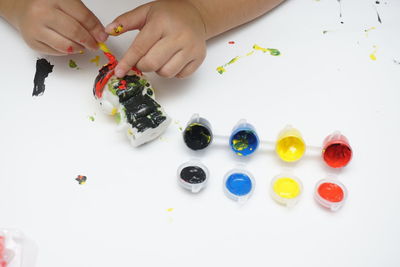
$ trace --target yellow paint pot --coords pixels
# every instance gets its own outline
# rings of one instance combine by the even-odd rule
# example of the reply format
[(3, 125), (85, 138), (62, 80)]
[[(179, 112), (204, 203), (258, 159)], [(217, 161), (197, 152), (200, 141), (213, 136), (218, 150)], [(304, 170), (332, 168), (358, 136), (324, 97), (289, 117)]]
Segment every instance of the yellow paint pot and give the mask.
[(298, 130), (290, 126), (287, 126), (282, 130), (278, 136), (276, 143), (276, 147), (275, 149), (278, 156), (283, 160), (287, 162), (293, 162), (298, 160), (305, 154), (306, 146), (301, 134)]
[(303, 188), (301, 181), (296, 177), (290, 174), (282, 174), (275, 176), (271, 183), (271, 194), (272, 198), (280, 204), (285, 205), (289, 207), (294, 206), (298, 201), (301, 194), (302, 194)]

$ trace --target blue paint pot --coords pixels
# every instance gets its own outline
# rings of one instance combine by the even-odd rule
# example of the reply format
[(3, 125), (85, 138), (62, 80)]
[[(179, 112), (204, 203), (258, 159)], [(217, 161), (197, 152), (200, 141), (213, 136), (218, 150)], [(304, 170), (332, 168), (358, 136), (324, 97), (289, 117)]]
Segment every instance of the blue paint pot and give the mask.
[(255, 182), (252, 174), (245, 170), (241, 169), (234, 169), (230, 171), (225, 175), (223, 186), (225, 193), (228, 197), (236, 201), (242, 202), (248, 199), (251, 195), (254, 190), (255, 186)]
[(257, 134), (254, 127), (245, 120), (241, 119), (236, 125), (233, 129), (231, 135), (229, 139), (229, 144), (234, 153), (239, 156), (246, 156), (250, 155), (256, 151), (258, 147), (260, 142)]

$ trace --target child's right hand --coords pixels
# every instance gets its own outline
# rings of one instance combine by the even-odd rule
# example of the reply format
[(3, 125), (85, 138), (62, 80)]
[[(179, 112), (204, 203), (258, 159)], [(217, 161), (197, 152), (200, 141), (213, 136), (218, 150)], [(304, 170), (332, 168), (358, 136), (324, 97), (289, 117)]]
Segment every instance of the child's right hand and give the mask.
[(20, 31), (27, 44), (32, 48), (42, 53), (53, 55), (60, 55), (80, 53), (85, 49), (98, 49), (97, 43), (106, 41), (107, 37), (103, 26), (95, 15), (79, 0), (0, 0), (3, 1), (8, 1), (9, 7), (4, 17), (14, 26)]

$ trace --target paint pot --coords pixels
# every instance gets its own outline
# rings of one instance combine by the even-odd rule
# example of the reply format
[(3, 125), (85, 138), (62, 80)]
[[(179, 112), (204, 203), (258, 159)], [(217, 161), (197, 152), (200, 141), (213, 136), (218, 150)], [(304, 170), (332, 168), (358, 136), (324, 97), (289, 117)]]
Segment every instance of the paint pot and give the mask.
[(259, 138), (253, 125), (249, 124), (246, 120), (242, 119), (235, 126), (232, 131), (231, 135), (229, 139), (229, 144), (234, 153), (239, 156), (246, 156), (250, 155), (256, 151), (260, 143)]
[(193, 193), (197, 193), (201, 190), (207, 185), (209, 174), (208, 168), (198, 160), (192, 160), (183, 164), (178, 168), (177, 175), (179, 184), (184, 188), (192, 192)]
[(288, 124), (279, 134), (276, 143), (276, 152), (279, 157), (284, 161), (289, 162), (293, 162), (301, 159), (305, 152), (306, 146), (301, 134), (298, 130), (289, 125)]
[(298, 201), (303, 191), (303, 187), (301, 181), (295, 176), (289, 173), (283, 173), (274, 177), (271, 182), (271, 188), (270, 192), (273, 199), (280, 204), (284, 205), (288, 207), (293, 207)]
[(207, 120), (201, 117), (197, 114), (194, 114), (191, 118), (183, 132), (183, 138), (185, 143), (190, 149), (195, 150), (201, 150), (207, 147), (211, 144), (213, 137), (211, 125)]
[(225, 175), (223, 184), (223, 188), (226, 195), (230, 198), (241, 203), (243, 203), (248, 200), (251, 196), (254, 190), (255, 186), (255, 181), (251, 173), (241, 168), (236, 168), (231, 170)]
[(347, 198), (347, 190), (345, 186), (337, 180), (333, 179), (324, 179), (319, 181), (316, 185), (314, 195), (315, 200), (322, 206), (331, 210), (332, 211), (336, 211), (343, 206)]
[(323, 159), (327, 165), (333, 168), (340, 168), (346, 166), (350, 161), (352, 157), (352, 150), (347, 138), (339, 132), (337, 131), (326, 137), (323, 143), (322, 155)]

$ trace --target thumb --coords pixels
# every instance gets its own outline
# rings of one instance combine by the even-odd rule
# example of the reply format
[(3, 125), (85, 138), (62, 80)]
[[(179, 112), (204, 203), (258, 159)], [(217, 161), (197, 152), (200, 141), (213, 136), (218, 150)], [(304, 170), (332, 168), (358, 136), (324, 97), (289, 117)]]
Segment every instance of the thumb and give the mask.
[(111, 35), (116, 36), (128, 31), (139, 29), (139, 30), (145, 25), (146, 21), (147, 14), (150, 9), (150, 5), (145, 4), (123, 14), (116, 18), (113, 22), (106, 26), (105, 30), (107, 34)]

